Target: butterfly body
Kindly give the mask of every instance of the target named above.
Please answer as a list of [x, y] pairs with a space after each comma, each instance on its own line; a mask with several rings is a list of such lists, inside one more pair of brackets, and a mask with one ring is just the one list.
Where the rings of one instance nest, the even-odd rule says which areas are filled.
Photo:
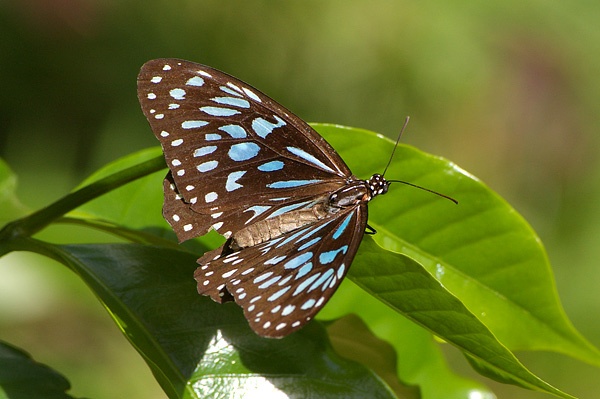
[[229, 247], [236, 250], [257, 245], [261, 243], [278, 237], [284, 234], [315, 222], [328, 216], [329, 212], [324, 202], [318, 202], [310, 208], [296, 211], [291, 211], [275, 217], [254, 223], [233, 234]]
[[162, 213], [181, 241], [201, 235], [213, 229], [228, 239], [223, 246], [203, 255], [194, 276], [200, 294], [209, 296], [217, 302], [234, 301], [242, 307], [251, 327], [262, 337], [282, 337], [302, 327], [324, 306], [343, 279], [355, 255], [367, 225], [367, 203], [375, 196], [387, 192], [389, 183], [378, 173], [366, 181], [356, 178], [333, 148], [307, 124], [264, 94], [231, 76], [206, 66], [176, 59], [160, 59], [146, 62], [138, 77], [138, 96], [144, 112], [156, 136], [160, 140], [170, 171], [164, 182], [165, 201]]

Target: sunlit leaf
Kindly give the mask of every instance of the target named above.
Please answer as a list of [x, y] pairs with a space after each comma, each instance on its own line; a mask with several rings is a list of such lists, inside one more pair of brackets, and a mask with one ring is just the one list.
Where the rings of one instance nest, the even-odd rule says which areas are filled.
[[145, 359], [164, 390], [172, 398], [243, 397], [263, 392], [278, 395], [304, 396], [305, 392], [319, 392], [319, 397], [376, 398], [394, 398], [383, 382], [364, 367], [339, 357], [331, 350], [322, 327], [315, 323], [297, 333], [280, 340], [261, 338], [251, 331], [239, 307], [234, 304], [219, 305], [208, 298], [197, 295], [192, 275], [195, 267], [195, 257], [185, 252], [134, 244], [108, 244], [57, 247], [45, 246], [43, 250], [67, 265], [83, 279], [101, 300], [113, 318], [131, 342]]

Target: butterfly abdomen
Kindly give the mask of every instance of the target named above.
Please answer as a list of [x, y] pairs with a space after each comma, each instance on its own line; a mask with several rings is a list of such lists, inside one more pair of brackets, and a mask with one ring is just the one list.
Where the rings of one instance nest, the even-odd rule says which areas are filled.
[[236, 250], [253, 246], [280, 236], [288, 232], [296, 230], [304, 226], [315, 223], [317, 221], [326, 217], [330, 213], [326, 204], [324, 202], [315, 204], [312, 208], [293, 211], [254, 223], [238, 231], [232, 236], [232, 240], [229, 246], [231, 249]]

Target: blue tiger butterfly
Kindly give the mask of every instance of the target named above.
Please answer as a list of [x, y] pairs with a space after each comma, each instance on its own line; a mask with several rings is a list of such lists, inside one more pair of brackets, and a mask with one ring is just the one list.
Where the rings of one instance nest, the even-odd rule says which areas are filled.
[[227, 74], [206, 66], [178, 59], [157, 59], [145, 63], [138, 76], [138, 96], [142, 109], [162, 147], [170, 171], [164, 181], [165, 200], [163, 214], [181, 242], [205, 234], [212, 228], [227, 239], [224, 245], [203, 255], [194, 274], [199, 292], [220, 303], [233, 300], [241, 306], [252, 329], [260, 336], [276, 338], [285, 336], [301, 328], [326, 304], [348, 271], [367, 227], [367, 203], [376, 196], [386, 193], [390, 184], [380, 173], [366, 180], [356, 178], [335, 150], [310, 126], [285, 108], [256, 89]]

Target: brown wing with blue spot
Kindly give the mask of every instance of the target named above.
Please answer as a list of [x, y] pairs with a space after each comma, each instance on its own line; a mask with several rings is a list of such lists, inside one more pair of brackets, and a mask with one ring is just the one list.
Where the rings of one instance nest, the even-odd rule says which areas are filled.
[[[312, 199], [326, 195], [345, 185], [351, 173], [343, 161], [324, 139], [303, 121], [259, 91], [231, 76], [204, 65], [176, 59], [157, 59], [144, 64], [138, 77], [138, 98], [154, 133], [161, 143], [170, 172], [165, 182], [165, 196], [164, 215], [181, 241], [206, 233], [211, 227], [226, 237], [247, 225], [288, 211], [312, 206]], [[191, 213], [194, 220], [184, 216]]]
[[198, 262], [201, 266], [195, 272], [199, 294], [209, 295], [218, 302], [234, 299], [243, 309], [251, 328], [259, 335], [274, 338], [283, 337], [300, 328], [311, 319], [327, 302], [342, 281], [354, 257], [362, 239], [367, 220], [367, 207], [365, 203], [347, 208], [329, 217], [261, 244], [223, 255], [223, 247], [205, 254]]

